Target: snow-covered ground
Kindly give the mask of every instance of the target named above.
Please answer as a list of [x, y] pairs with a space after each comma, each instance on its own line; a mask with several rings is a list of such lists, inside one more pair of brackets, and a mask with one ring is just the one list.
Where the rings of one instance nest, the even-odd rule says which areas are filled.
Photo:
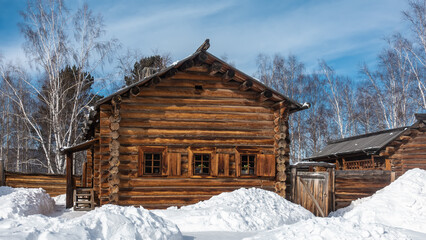
[[125, 207], [106, 205], [89, 212], [76, 212], [64, 209], [64, 195], [52, 199], [41, 189], [28, 189], [0, 187], [0, 239], [167, 239], [219, 239], [223, 240], [230, 239], [426, 239], [426, 171], [415, 169], [409, 171], [390, 185], [370, 197], [354, 201], [349, 207], [336, 211], [326, 218], [315, 217], [309, 212], [298, 205], [289, 202], [274, 193], [258, 189], [240, 189], [230, 193], [224, 193], [205, 201], [178, 209], [157, 210], [149, 211], [143, 208]]

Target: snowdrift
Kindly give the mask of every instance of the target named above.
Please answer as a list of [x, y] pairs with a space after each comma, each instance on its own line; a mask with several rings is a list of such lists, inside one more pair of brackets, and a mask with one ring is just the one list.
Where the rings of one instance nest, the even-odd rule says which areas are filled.
[[215, 196], [208, 200], [200, 202], [196, 204], [182, 207], [180, 209], [174, 208], [170, 208], [166, 210], [154, 210], [153, 212], [177, 224], [182, 232], [214, 231], [254, 231], [272, 229], [282, 225], [294, 223], [304, 219], [308, 219], [314, 217], [311, 213], [302, 207], [286, 200], [275, 193], [261, 189], [253, 188], [248, 189], [242, 188], [229, 193], [225, 193]]
[[183, 239], [181, 233], [176, 225], [157, 216], [144, 208], [126, 207], [111, 205], [105, 205], [82, 216], [70, 220], [63, 218], [51, 218], [41, 215], [34, 215], [26, 217], [20, 217], [13, 219], [6, 219], [0, 222], [0, 239], [8, 238], [17, 239], [80, 239], [84, 240], [97, 239], [141, 239], [164, 240], [168, 239], [175, 240]]
[[44, 190], [40, 188], [36, 189], [18, 188], [4, 187], [0, 187], [0, 220], [20, 216], [26, 216], [36, 214], [48, 214], [54, 210], [55, 202]]
[[337, 211], [331, 214], [329, 218], [315, 218], [301, 221], [291, 225], [287, 225], [271, 231], [260, 232], [256, 236], [247, 239], [414, 239], [424, 239], [426, 231], [425, 227], [426, 221], [426, 171], [418, 169], [414, 169], [407, 172], [390, 185], [379, 191], [372, 196], [355, 201], [348, 207]]
[[426, 233], [426, 171], [418, 169], [414, 169], [407, 172], [390, 185], [380, 190], [372, 196], [354, 201], [347, 207], [330, 214], [332, 216], [339, 217], [365, 223], [372, 223], [377, 222], [389, 226], [403, 228], [415, 231]]

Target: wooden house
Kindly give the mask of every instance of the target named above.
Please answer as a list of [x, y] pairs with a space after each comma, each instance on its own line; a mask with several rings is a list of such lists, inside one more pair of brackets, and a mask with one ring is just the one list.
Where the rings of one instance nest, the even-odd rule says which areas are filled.
[[214, 195], [244, 187], [257, 187], [273, 191], [285, 197], [286, 185], [286, 167], [289, 162], [289, 142], [288, 119], [290, 114], [308, 108], [308, 104], [301, 104], [267, 87], [262, 83], [207, 52], [209, 44], [207, 40], [195, 53], [163, 70], [158, 72], [99, 101], [95, 106], [87, 122], [86, 131], [87, 141], [75, 146], [61, 150], [67, 157], [67, 174], [68, 178], [67, 199], [67, 207], [72, 206], [72, 191], [75, 187], [72, 182], [73, 152], [87, 150], [87, 162], [84, 164], [82, 186], [93, 189], [97, 204], [141, 205], [147, 208], [161, 208], [191, 204], [207, 199]]
[[324, 149], [314, 154], [305, 160], [321, 161], [324, 162], [335, 163], [337, 168], [341, 170], [385, 170], [392, 171], [394, 177], [398, 177], [410, 169], [417, 168], [426, 169], [426, 114], [415, 114], [417, 121], [411, 126], [382, 131], [351, 137], [329, 142]]

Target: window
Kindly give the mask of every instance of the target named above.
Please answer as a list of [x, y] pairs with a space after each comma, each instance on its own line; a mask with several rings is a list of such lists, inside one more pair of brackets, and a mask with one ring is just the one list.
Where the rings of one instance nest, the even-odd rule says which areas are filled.
[[241, 175], [254, 175], [255, 173], [255, 162], [256, 156], [254, 155], [241, 155]]
[[194, 175], [208, 175], [210, 171], [210, 154], [194, 154], [194, 159], [193, 163]]
[[144, 153], [144, 174], [148, 174], [159, 175], [161, 174], [161, 164], [162, 160], [161, 153]]

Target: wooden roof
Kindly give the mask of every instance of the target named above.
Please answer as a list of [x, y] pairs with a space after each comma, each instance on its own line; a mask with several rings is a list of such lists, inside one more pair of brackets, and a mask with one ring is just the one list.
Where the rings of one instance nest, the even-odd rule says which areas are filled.
[[315, 153], [306, 160], [311, 160], [323, 158], [329, 158], [339, 156], [351, 155], [356, 153], [375, 154], [396, 138], [401, 134], [409, 128], [403, 126], [402, 128], [398, 128], [382, 131], [361, 135], [350, 137], [328, 142], [326, 147], [320, 151]]
[[210, 45], [208, 38], [197, 50], [196, 52], [189, 56], [156, 73], [144, 78], [144, 79], [129, 86], [125, 87], [110, 95], [98, 101], [87, 116], [84, 125], [85, 138], [86, 140], [91, 138], [91, 132], [98, 121], [95, 114], [101, 104], [107, 103], [115, 97], [132, 93], [132, 91], [143, 91], [143, 87], [149, 86], [158, 82], [162, 80], [160, 79], [171, 77], [179, 71], [183, 71], [195, 65], [202, 65], [209, 68], [211, 70], [210, 74], [219, 77], [228, 81], [234, 81], [246, 84], [251, 90], [259, 92], [259, 97], [266, 96], [268, 100], [276, 102], [276, 106], [285, 105], [289, 108], [289, 113], [292, 113], [310, 108], [310, 103], [305, 103], [301, 104], [293, 99], [282, 94], [268, 87], [258, 80], [246, 74], [220, 59], [207, 51]]
[[398, 142], [402, 143], [401, 138], [406, 135], [410, 135], [413, 130], [420, 128], [424, 128], [426, 121], [426, 114], [422, 113], [419, 113], [415, 115], [417, 121], [411, 126], [398, 128], [381, 131], [350, 137], [328, 142], [326, 147], [320, 151], [305, 159], [306, 160], [316, 160], [329, 158], [342, 157], [357, 154], [376, 155], [378, 154], [383, 155], [383, 150], [385, 150], [388, 145], [394, 145]]
[[277, 102], [283, 102], [290, 107], [290, 112], [294, 112], [310, 108], [308, 103], [301, 104], [295, 100], [280, 93], [271, 88], [268, 87], [258, 80], [244, 73], [210, 53], [206, 51], [210, 45], [208, 39], [197, 49], [195, 53], [150, 76], [146, 77], [140, 81], [121, 89], [114, 93], [100, 100], [95, 104], [95, 108], [104, 103], [108, 102], [115, 96], [128, 93], [133, 88], [148, 85], [154, 80], [157, 78], [166, 78], [174, 75], [178, 71], [182, 71], [195, 62], [201, 62], [211, 67], [217, 63], [220, 67], [214, 75], [224, 77], [226, 77], [227, 73], [232, 72], [232, 80], [243, 83], [248, 80], [252, 83], [251, 89], [261, 93], [266, 91], [272, 93], [272, 97], [268, 99]]

